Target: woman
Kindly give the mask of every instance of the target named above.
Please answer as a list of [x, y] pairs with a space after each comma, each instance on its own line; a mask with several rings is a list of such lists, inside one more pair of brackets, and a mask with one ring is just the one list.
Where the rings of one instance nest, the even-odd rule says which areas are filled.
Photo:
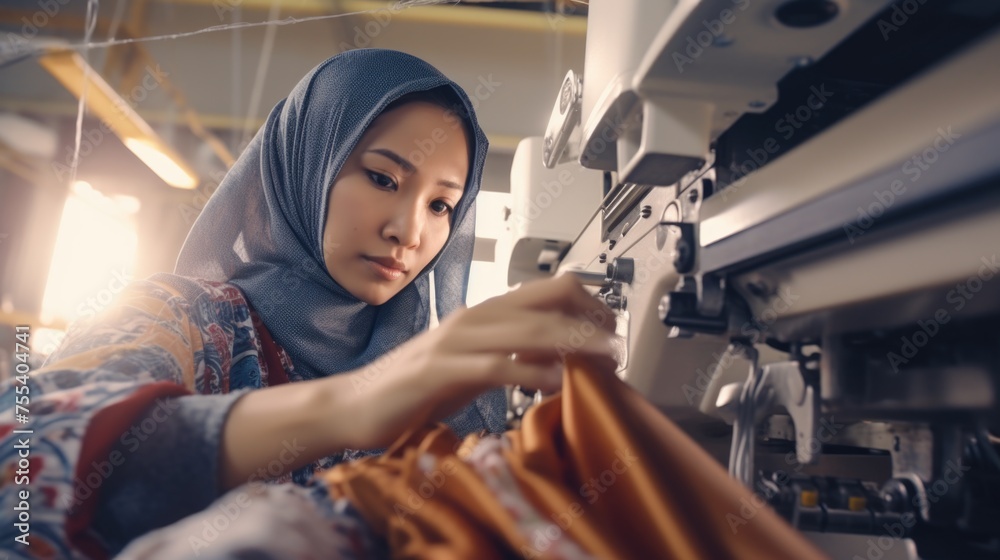
[[[409, 426], [445, 418], [457, 434], [503, 430], [506, 408], [501, 387], [510, 383], [557, 389], [566, 348], [589, 355], [611, 355], [614, 347], [609, 324], [573, 347], [570, 336], [605, 309], [570, 278], [540, 282], [471, 309], [462, 309], [474, 239], [474, 205], [488, 145], [463, 90], [423, 61], [402, 53], [367, 48], [338, 55], [318, 66], [276, 107], [199, 217], [182, 251], [176, 275], [158, 275], [129, 287], [114, 307], [93, 320], [73, 326], [62, 346], [30, 380], [31, 422], [0, 425], [3, 511], [13, 511], [23, 487], [13, 483], [18, 457], [13, 429], [31, 429], [30, 546], [14, 551], [27, 556], [101, 556], [118, 551], [136, 537], [202, 509], [231, 488], [250, 481], [291, 479], [304, 484], [314, 470], [357, 455], [346, 450], [384, 447]], [[18, 529], [7, 522], [1, 530], [4, 544], [14, 542]], [[13, 407], [13, 386], [3, 386], [3, 407]], [[442, 324], [423, 335], [435, 311]]]

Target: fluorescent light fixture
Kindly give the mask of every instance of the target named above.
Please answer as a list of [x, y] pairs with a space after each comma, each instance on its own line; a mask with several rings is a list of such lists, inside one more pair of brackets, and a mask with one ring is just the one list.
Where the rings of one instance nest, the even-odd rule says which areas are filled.
[[185, 169], [183, 165], [149, 141], [135, 138], [124, 138], [123, 142], [132, 152], [167, 183], [172, 186], [180, 188], [193, 189], [198, 185], [197, 179]]
[[185, 189], [195, 189], [199, 181], [196, 173], [110, 85], [74, 51], [54, 51], [39, 57], [39, 64], [52, 75], [78, 99], [85, 94], [85, 103], [89, 110], [108, 125], [131, 151], [170, 186]]
[[55, 132], [37, 122], [14, 113], [2, 112], [0, 116], [0, 141], [18, 152], [32, 157], [45, 158], [52, 158], [57, 155], [58, 147], [58, 137]]

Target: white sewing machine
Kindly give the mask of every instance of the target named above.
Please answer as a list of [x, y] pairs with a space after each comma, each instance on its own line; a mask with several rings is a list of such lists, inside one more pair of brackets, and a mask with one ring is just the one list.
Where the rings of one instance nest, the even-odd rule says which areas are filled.
[[[1000, 381], [1000, 35], [1000, 4], [994, 1], [882, 0], [590, 0], [585, 67], [566, 76], [544, 137], [522, 141], [513, 163], [510, 283], [572, 269], [619, 313], [618, 330], [628, 338], [628, 356], [619, 374], [718, 456], [721, 462], [835, 558], [996, 558], [1000, 549], [1000, 460], [993, 446]], [[736, 511], [737, 525], [753, 515]]]

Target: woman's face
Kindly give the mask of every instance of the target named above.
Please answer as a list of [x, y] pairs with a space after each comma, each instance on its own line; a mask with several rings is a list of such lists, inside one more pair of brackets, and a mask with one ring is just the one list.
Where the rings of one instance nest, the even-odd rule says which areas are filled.
[[331, 188], [323, 239], [324, 262], [332, 278], [353, 295], [371, 305], [382, 305], [410, 283], [441, 250], [449, 236], [452, 214], [462, 196], [469, 165], [468, 145], [464, 128], [455, 116], [437, 105], [416, 100], [379, 115], [366, 131], [340, 171]]

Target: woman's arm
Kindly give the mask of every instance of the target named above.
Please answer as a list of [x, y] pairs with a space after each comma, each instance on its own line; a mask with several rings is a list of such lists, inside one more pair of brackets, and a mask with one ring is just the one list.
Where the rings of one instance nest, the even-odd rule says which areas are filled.
[[535, 282], [470, 309], [463, 309], [446, 318], [438, 328], [417, 337], [362, 370], [255, 391], [236, 402], [224, 426], [220, 477], [225, 490], [254, 479], [275, 477], [274, 472], [260, 471], [278, 461], [287, 472], [348, 448], [366, 449], [388, 445], [408, 428], [444, 418], [490, 388], [507, 385], [525, 385], [547, 390], [557, 389], [561, 381], [562, 361], [567, 353], [584, 353], [612, 364], [620, 343], [614, 336], [614, 320], [611, 311], [587, 293], [571, 275]]
[[[347, 373], [320, 379], [280, 385], [250, 392], [241, 398], [233, 405], [224, 427], [221, 450], [220, 474], [223, 491], [251, 481], [266, 480], [294, 470], [345, 449], [366, 447], [364, 439], [359, 432], [359, 416], [364, 414], [364, 400], [355, 397], [350, 378], [357, 373]], [[283, 473], [268, 472], [267, 468], [276, 462], [282, 466]]]

